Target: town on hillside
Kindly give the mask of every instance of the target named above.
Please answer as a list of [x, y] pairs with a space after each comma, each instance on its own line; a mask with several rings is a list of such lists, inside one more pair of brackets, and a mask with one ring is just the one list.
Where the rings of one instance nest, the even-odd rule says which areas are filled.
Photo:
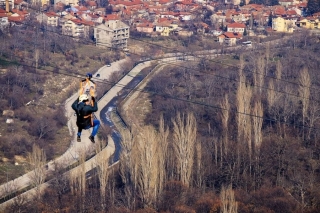
[[320, 26], [320, 11], [312, 6], [314, 0], [305, 1], [289, 0], [260, 1], [238, 0], [213, 1], [203, 0], [108, 0], [101, 1], [89, 0], [84, 1], [68, 0], [32, 0], [28, 1], [18, 0], [1, 0], [0, 17], [0, 27], [2, 31], [11, 27], [20, 27], [32, 19], [38, 22], [47, 29], [76, 38], [85, 38], [93, 40], [97, 46], [127, 49], [127, 41], [130, 35], [138, 34], [150, 37], [156, 37], [161, 36], [166, 37], [174, 35], [185, 36], [199, 35], [210, 36], [218, 42], [227, 45], [235, 45], [246, 36], [267, 36], [273, 33], [294, 33], [302, 29], [319, 30]]

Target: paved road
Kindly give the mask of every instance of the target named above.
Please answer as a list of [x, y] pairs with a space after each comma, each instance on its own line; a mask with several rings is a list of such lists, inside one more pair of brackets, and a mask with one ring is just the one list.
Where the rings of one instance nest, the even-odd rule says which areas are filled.
[[[55, 165], [65, 168], [73, 163], [77, 162], [80, 151], [84, 150], [89, 153], [95, 150], [94, 145], [89, 139], [90, 134], [90, 130], [84, 130], [82, 134], [82, 142], [76, 142], [76, 134], [77, 130], [76, 123], [76, 117], [74, 116], [74, 112], [71, 107], [72, 103], [77, 99], [79, 93], [75, 93], [72, 97], [68, 98], [65, 103], [66, 115], [68, 119], [68, 124], [70, 135], [73, 136], [70, 146], [66, 152], [62, 155], [52, 161], [48, 162], [47, 174], [55, 170]], [[30, 178], [33, 174], [33, 170], [19, 177], [0, 186], [0, 199], [15, 191], [17, 191], [29, 186], [32, 182]], [[108, 79], [112, 73], [121, 69], [120, 65], [127, 60], [127, 58], [113, 63], [111, 67], [103, 66], [96, 72], [94, 76], [99, 73], [100, 75], [100, 79]], [[109, 97], [103, 97], [98, 103], [98, 107], [99, 109], [96, 115], [100, 115], [102, 108], [107, 101], [104, 99]], [[107, 148], [114, 150], [114, 145], [111, 137]]]
[[[48, 165], [47, 174], [55, 170], [55, 165], [57, 164], [61, 167], [66, 167], [76, 162], [77, 162], [79, 154], [82, 150], [86, 150], [87, 153], [92, 153], [94, 150], [94, 144], [92, 144], [88, 138], [90, 134], [90, 130], [83, 131], [82, 136], [82, 143], [76, 142], [76, 134], [77, 130], [76, 125], [76, 117], [74, 116], [74, 112], [71, 108], [71, 105], [78, 96], [76, 92], [73, 96], [66, 100], [65, 104], [66, 110], [66, 114], [68, 118], [68, 125], [71, 137], [73, 135], [73, 139], [69, 148], [65, 153], [53, 161], [49, 162]], [[118, 84], [111, 88], [99, 101], [98, 105], [99, 109], [95, 116], [100, 120], [106, 120], [105, 115], [106, 110], [100, 107], [108, 106], [108, 104], [113, 98], [117, 96], [122, 89], [138, 75], [141, 70], [151, 65], [152, 61], [147, 61], [137, 65], [125, 76], [120, 80]], [[32, 171], [28, 173], [0, 186], [0, 199], [11, 193], [22, 189], [30, 185], [31, 185], [30, 175], [32, 174]], [[97, 71], [94, 76], [99, 73], [100, 77], [95, 79], [108, 79], [112, 73], [116, 71], [121, 69], [121, 64], [128, 60], [127, 58], [116, 62], [114, 62], [111, 67], [104, 66]], [[110, 136], [108, 145], [105, 149], [108, 154], [111, 155], [113, 154], [115, 149], [120, 150], [120, 146], [118, 140], [116, 146]], [[165, 64], [169, 62], [177, 61], [179, 57], [176, 56], [159, 60], [157, 61]], [[4, 203], [0, 204], [1, 209], [14, 201], [12, 199]], [[192, 60], [198, 60], [194, 57], [190, 56], [185, 59]], [[88, 163], [88, 169], [93, 169], [92, 164]], [[44, 183], [42, 187], [46, 187], [48, 183]], [[33, 192], [30, 189], [27, 193]], [[120, 136], [115, 135], [115, 139]]]
[[[65, 167], [74, 163], [77, 161], [80, 151], [85, 150], [89, 153], [93, 152], [95, 148], [88, 138], [90, 134], [90, 130], [83, 131], [82, 136], [82, 143], [76, 142], [76, 118], [72, 109], [71, 110], [71, 105], [78, 96], [77, 93], [65, 101], [66, 113], [68, 120], [68, 126], [73, 139], [69, 148], [63, 155], [48, 163], [48, 173], [54, 171], [55, 164]], [[151, 65], [151, 62], [146, 62], [140, 64], [135, 67], [125, 76], [100, 99], [98, 103], [99, 110], [95, 114], [98, 119], [106, 120], [105, 117], [105, 106], [108, 106], [109, 102], [117, 96], [124, 86], [131, 82], [135, 76], [137, 76], [142, 69]], [[32, 171], [14, 180], [0, 186], [1, 198], [13, 192], [24, 188], [31, 185], [30, 174], [31, 176]], [[113, 64], [110, 68], [105, 66], [99, 69], [95, 75], [99, 73], [101, 79], [108, 79], [111, 73], [120, 69], [120, 65], [127, 59], [125, 59]], [[113, 138], [109, 137], [109, 142], [107, 147], [103, 150], [101, 154], [110, 156], [113, 155], [117, 145], [119, 153], [119, 144], [114, 145]], [[86, 173], [95, 167], [95, 160], [96, 156], [85, 162]], [[0, 204], [0, 209], [3, 209], [14, 202], [14, 198]], [[35, 195], [36, 191], [33, 189], [21, 194], [27, 198]], [[45, 183], [41, 185], [43, 189], [49, 186], [49, 183]], [[119, 136], [115, 135], [117, 143], [119, 143]], [[117, 156], [119, 156], [118, 152]]]

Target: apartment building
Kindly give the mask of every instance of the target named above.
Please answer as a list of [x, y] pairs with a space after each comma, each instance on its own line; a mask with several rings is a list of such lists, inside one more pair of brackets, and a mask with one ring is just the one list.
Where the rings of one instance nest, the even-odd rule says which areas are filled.
[[292, 33], [293, 31], [293, 27], [295, 24], [295, 22], [289, 19], [284, 18], [280, 17], [277, 17], [272, 19], [272, 28], [274, 31], [281, 32], [285, 32]]
[[90, 27], [91, 25], [92, 27], [93, 23], [85, 22], [81, 20], [77, 19], [72, 19], [74, 20], [69, 20], [65, 22], [64, 23], [62, 26], [62, 34], [65, 35], [71, 36], [77, 38], [81, 37], [82, 38], [87, 38], [89, 37], [89, 33]]
[[107, 47], [111, 47], [124, 49], [127, 48], [127, 41], [129, 37], [129, 26], [119, 20], [109, 20], [104, 23], [99, 25], [94, 28], [94, 36], [96, 43], [97, 46]]
[[44, 13], [40, 14], [36, 17], [38, 21], [38, 22], [42, 23], [47, 26], [58, 27], [59, 21], [59, 15], [54, 12], [46, 12], [48, 13]]

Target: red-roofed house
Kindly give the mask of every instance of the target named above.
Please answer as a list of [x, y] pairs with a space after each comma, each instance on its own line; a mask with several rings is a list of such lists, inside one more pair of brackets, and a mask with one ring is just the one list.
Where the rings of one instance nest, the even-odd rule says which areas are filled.
[[22, 9], [23, 6], [27, 6], [28, 5], [27, 2], [26, 2], [23, 0], [14, 0], [14, 7], [18, 9]]
[[105, 16], [104, 19], [105, 21], [116, 20], [120, 20], [119, 16], [115, 14], [109, 14]]
[[106, 10], [105, 8], [98, 8], [94, 10], [94, 13], [100, 15], [101, 16], [105, 16]]
[[74, 6], [74, 8], [75, 8], [80, 12], [88, 12], [89, 10], [87, 7], [83, 6]]
[[173, 1], [167, 0], [159, 0], [159, 4], [169, 6], [172, 2]]
[[109, 6], [110, 5], [114, 7], [127, 8], [130, 8], [128, 9], [135, 7], [142, 8], [143, 4], [144, 3], [140, 0], [125, 1], [121, 0], [110, 0], [109, 2]]
[[246, 27], [245, 24], [241, 23], [230, 23], [232, 24], [228, 24], [227, 27], [227, 32], [235, 32], [244, 33]]
[[141, 23], [136, 25], [136, 28], [138, 32], [142, 32], [144, 33], [151, 34], [154, 30], [154, 25], [151, 23], [145, 22], [147, 23]]
[[64, 22], [64, 24], [62, 26], [62, 34], [64, 35], [68, 35], [73, 37], [77, 37], [86, 38], [89, 36], [89, 29], [94, 26], [94, 23], [92, 22], [85, 21], [78, 19], [74, 19]]
[[24, 18], [28, 18], [30, 14], [29, 12], [25, 10], [22, 10], [16, 9], [15, 8], [11, 10], [12, 13], [19, 14], [19, 16], [23, 16]]
[[89, 17], [90, 15], [90, 19], [92, 22], [101, 24], [103, 21], [104, 17], [96, 14], [88, 14]]
[[238, 40], [242, 39], [242, 34], [238, 33], [228, 32], [223, 33], [222, 35], [218, 36], [218, 37], [220, 44], [224, 43], [230, 46], [236, 45], [237, 41]]
[[189, 11], [194, 8], [194, 6], [193, 8], [194, 4], [192, 0], [181, 0], [183, 1], [179, 1], [175, 3], [175, 9], [182, 11]]
[[57, 27], [59, 23], [59, 15], [58, 15], [54, 12], [46, 12], [48, 13], [44, 13], [40, 14], [36, 17], [37, 21], [46, 25], [49, 26]]
[[11, 16], [8, 16], [8, 21], [15, 24], [16, 25], [21, 25], [25, 19], [25, 17], [23, 16], [18, 15], [20, 14], [14, 13], [16, 14], [12, 14]]

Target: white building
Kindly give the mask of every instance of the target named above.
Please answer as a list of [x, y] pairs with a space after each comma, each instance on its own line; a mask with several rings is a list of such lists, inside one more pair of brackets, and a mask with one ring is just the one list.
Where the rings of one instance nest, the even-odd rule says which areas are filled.
[[123, 49], [127, 48], [127, 41], [129, 37], [129, 26], [128, 26], [119, 20], [109, 20], [104, 23], [99, 25], [94, 28], [94, 37], [96, 41], [96, 45], [98, 46], [109, 47], [121, 48]]

